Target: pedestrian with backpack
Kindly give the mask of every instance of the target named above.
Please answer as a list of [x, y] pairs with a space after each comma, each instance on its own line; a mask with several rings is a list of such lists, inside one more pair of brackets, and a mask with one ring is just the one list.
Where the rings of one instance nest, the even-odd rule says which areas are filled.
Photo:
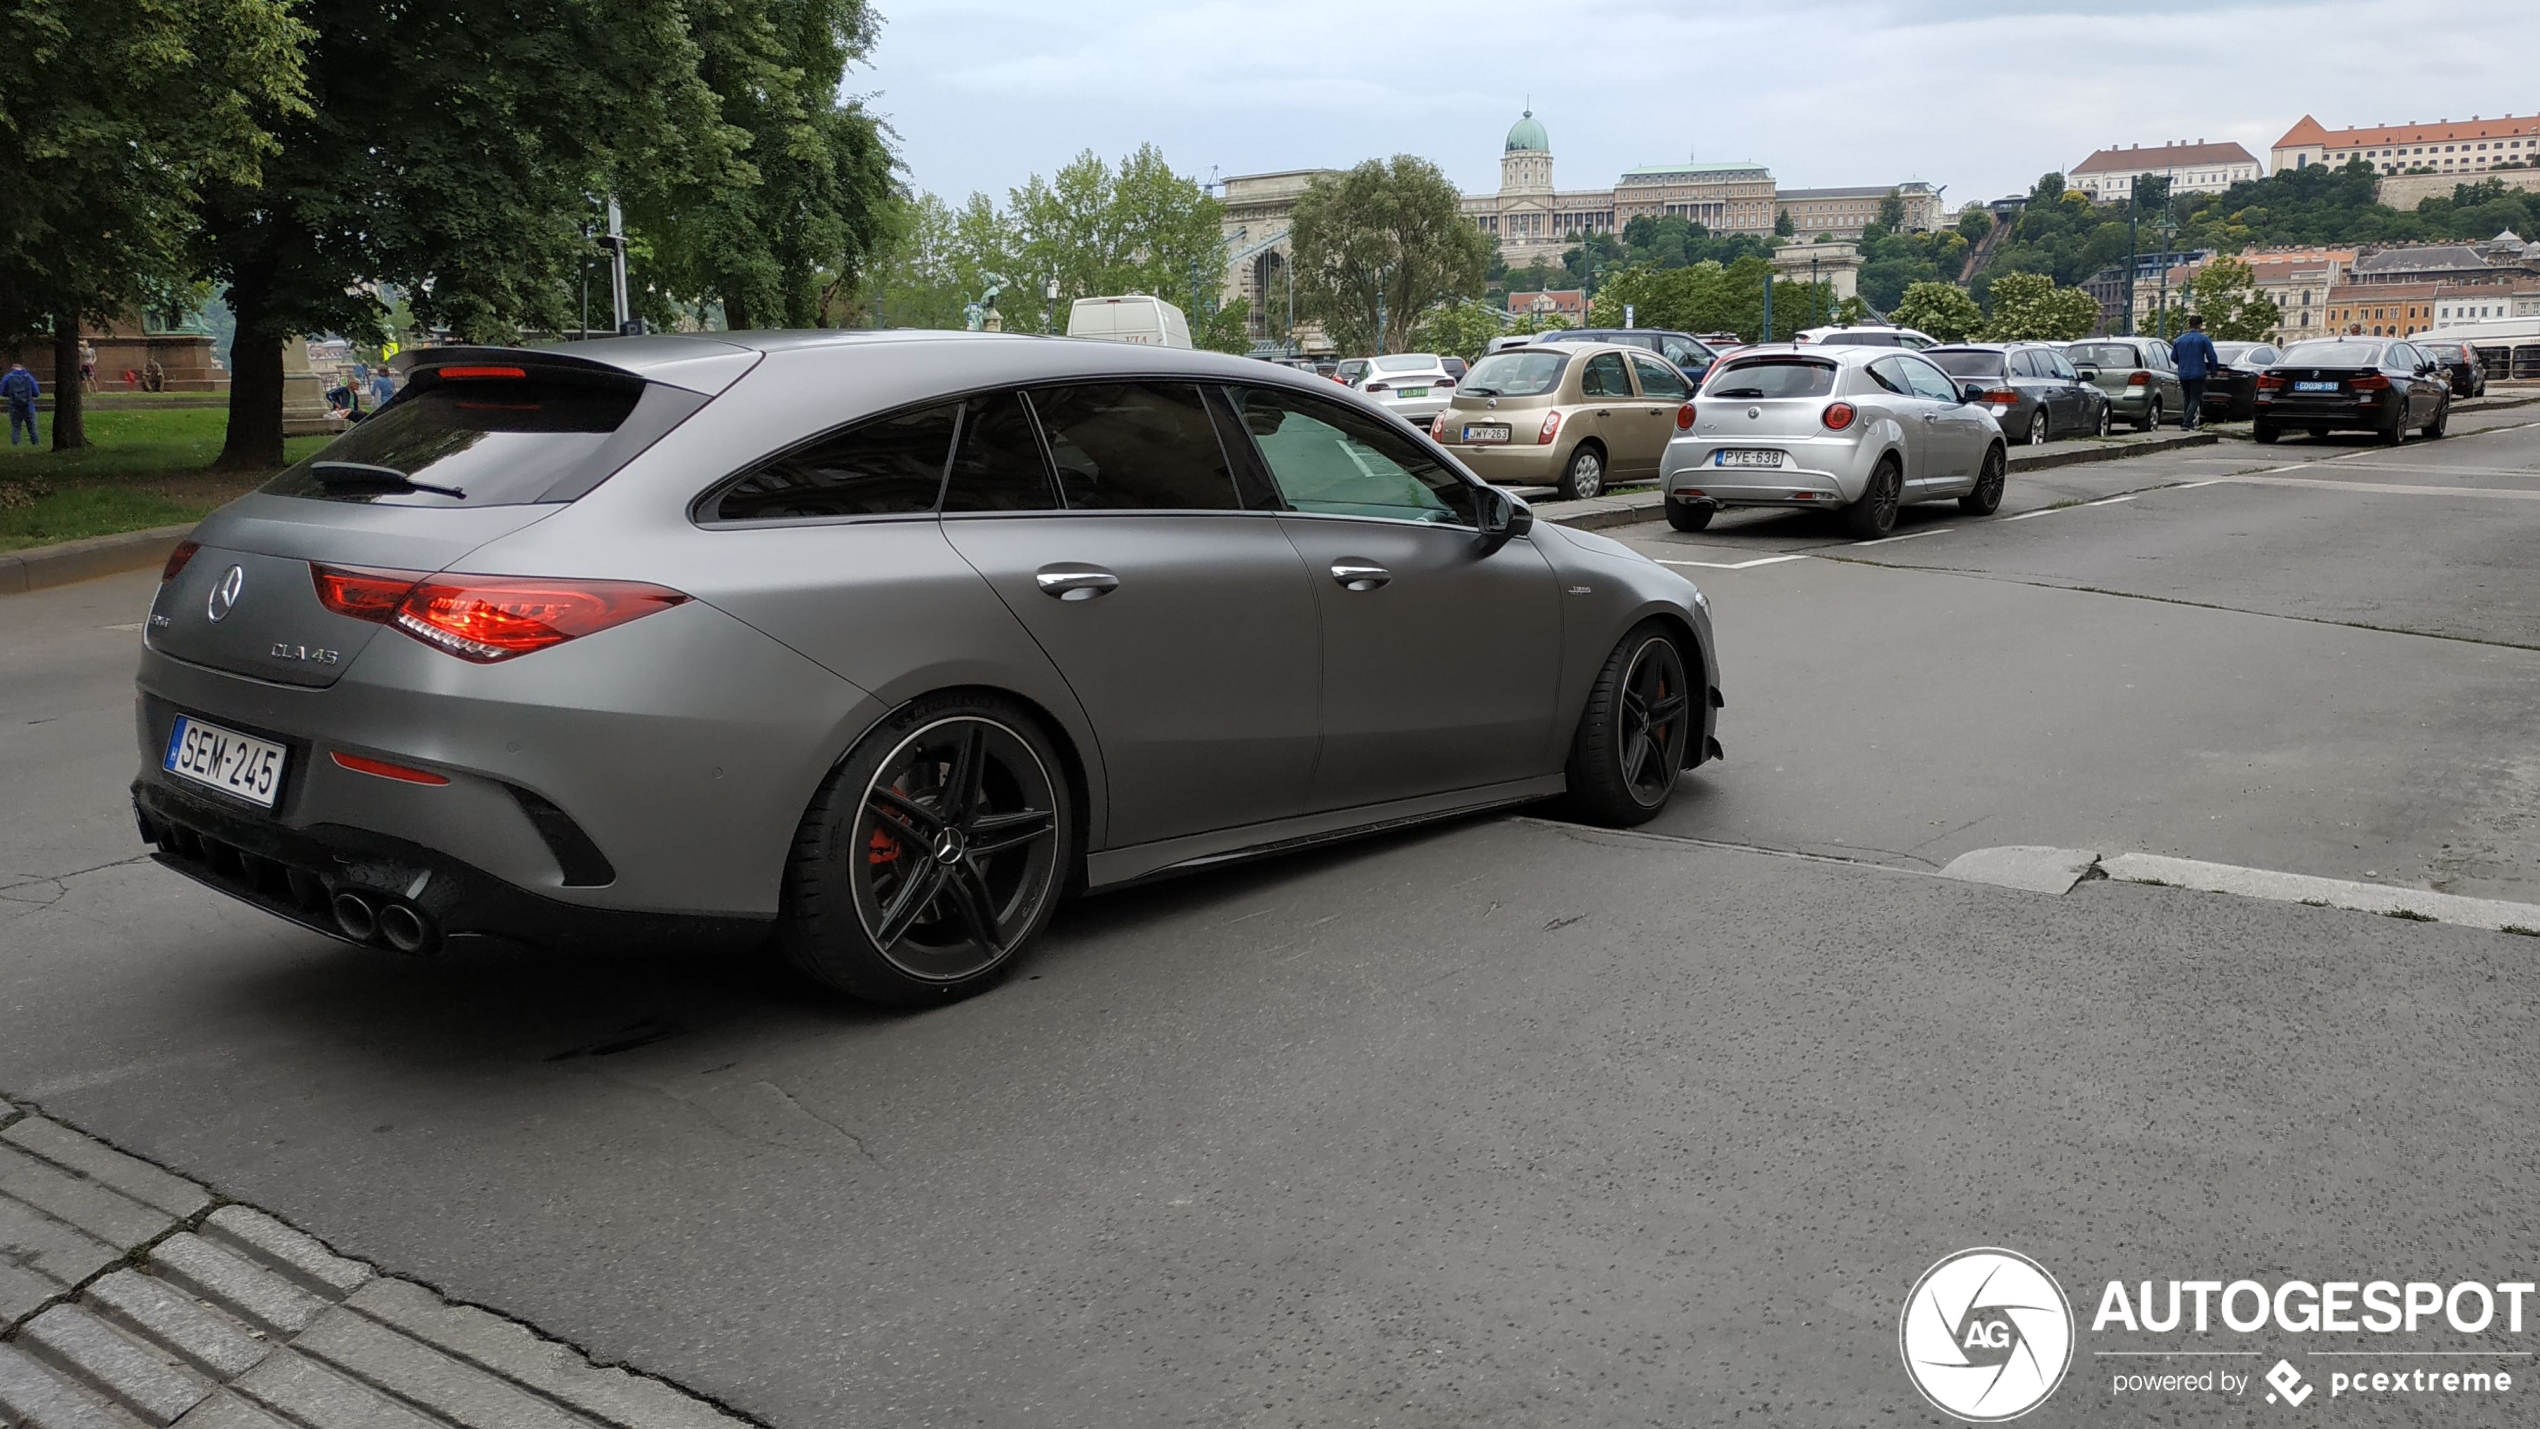
[[38, 433], [36, 403], [41, 394], [40, 382], [21, 362], [13, 362], [6, 374], [0, 376], [0, 397], [5, 397], [8, 406], [10, 446], [18, 445], [20, 428], [23, 424], [29, 444], [40, 445], [41, 439]]

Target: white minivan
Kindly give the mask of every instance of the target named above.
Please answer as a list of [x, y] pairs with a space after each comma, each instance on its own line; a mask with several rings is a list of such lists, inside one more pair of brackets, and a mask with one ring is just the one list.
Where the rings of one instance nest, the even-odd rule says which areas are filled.
[[1193, 347], [1185, 314], [1173, 304], [1147, 294], [1078, 298], [1073, 303], [1068, 331], [1070, 337], [1099, 339], [1133, 344], [1186, 349]]

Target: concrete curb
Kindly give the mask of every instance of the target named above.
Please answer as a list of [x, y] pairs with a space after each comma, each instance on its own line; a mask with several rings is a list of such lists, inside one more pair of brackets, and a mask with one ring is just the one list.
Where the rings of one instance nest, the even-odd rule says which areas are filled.
[[177, 542], [194, 528], [189, 523], [72, 541], [0, 554], [0, 595], [16, 594], [161, 565]]
[[2531, 936], [2540, 936], [2540, 905], [2469, 897], [2413, 888], [2282, 872], [2136, 852], [2099, 853], [2095, 851], [2032, 846], [2009, 846], [1975, 850], [1957, 856], [1938, 876], [2057, 895], [2091, 879], [2174, 887]]

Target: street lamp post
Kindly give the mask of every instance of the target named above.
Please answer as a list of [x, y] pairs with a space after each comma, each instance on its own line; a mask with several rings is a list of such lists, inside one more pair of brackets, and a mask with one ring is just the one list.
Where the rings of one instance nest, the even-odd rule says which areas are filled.
[[2135, 287], [2139, 271], [2137, 228], [2139, 213], [2139, 204], [2130, 188], [2128, 198], [2129, 257], [2125, 282], [2125, 335], [2130, 337], [2136, 334], [2135, 310], [2136, 306]]

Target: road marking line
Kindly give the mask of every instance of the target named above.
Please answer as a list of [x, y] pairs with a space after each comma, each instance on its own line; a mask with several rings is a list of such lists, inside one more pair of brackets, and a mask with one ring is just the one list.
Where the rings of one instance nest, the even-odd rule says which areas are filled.
[[2353, 468], [2432, 474], [2483, 475], [2513, 476], [2540, 479], [2540, 468], [2506, 469], [2423, 465], [2415, 466], [2387, 463], [2353, 462]]
[[2136, 500], [2136, 495], [2121, 495], [2100, 500], [2082, 503], [2086, 506], [2105, 506]]
[[122, 632], [140, 632], [143, 628], [142, 621], [122, 624], [113, 624], [100, 627], [101, 629]]
[[1803, 552], [1771, 556], [1733, 563], [1720, 563], [1688, 560], [1656, 559], [1658, 564], [1669, 566], [1694, 567], [1735, 571], [1808, 558]]
[[1851, 543], [1855, 547], [1875, 546], [1933, 535], [1949, 533], [1957, 528], [1943, 526], [1889, 537]]
[[2050, 507], [2000, 518], [2004, 521], [2019, 521], [2056, 513], [2061, 510], [2073, 509], [2061, 507]]
[[2510, 490], [2417, 484], [2351, 482], [2326, 479], [2289, 478], [2262, 476], [2239, 476], [2220, 479], [2227, 483], [2382, 494], [2459, 496], [2479, 498], [2517, 500], [2540, 500], [2540, 490]]
[[2219, 484], [2220, 478], [2180, 484], [2163, 488], [2159, 490], [2179, 490], [2192, 489]]

